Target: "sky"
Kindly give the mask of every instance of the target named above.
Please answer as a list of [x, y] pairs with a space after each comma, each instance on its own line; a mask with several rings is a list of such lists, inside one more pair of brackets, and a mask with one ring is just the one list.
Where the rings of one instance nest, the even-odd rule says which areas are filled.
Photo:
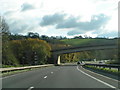
[[36, 32], [40, 34], [38, 35], [57, 36], [61, 36], [72, 37], [82, 35], [83, 37], [86, 35], [92, 37], [117, 37], [118, 35], [118, 4], [119, 0], [0, 0], [0, 16], [4, 17], [9, 26], [9, 30], [14, 34], [21, 34], [25, 35], [29, 32]]

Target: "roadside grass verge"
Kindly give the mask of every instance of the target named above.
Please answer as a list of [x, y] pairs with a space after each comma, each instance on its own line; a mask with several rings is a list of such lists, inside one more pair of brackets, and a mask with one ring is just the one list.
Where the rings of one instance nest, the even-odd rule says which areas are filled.
[[6, 68], [17, 67], [21, 67], [32, 66], [30, 65], [15, 65], [17, 66], [11, 65], [2, 65], [2, 68]]
[[120, 76], [118, 75], [120, 75], [120, 71], [117, 70], [119, 69], [112, 69], [100, 67], [90, 66], [91, 65], [86, 65], [82, 67], [89, 68], [95, 70], [100, 71], [114, 75]]
[[2, 78], [3, 77], [15, 74], [17, 74], [22, 72], [26, 72], [31, 70], [33, 69], [25, 69], [23, 70], [19, 70], [13, 71], [9, 71], [1, 73]]

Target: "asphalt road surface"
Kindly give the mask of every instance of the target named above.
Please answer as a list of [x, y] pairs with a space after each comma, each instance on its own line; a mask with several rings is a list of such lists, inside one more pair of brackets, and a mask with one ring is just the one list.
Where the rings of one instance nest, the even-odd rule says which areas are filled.
[[49, 67], [37, 69], [30, 71], [17, 74], [5, 77], [2, 78], [2, 88], [26, 88], [26, 90], [32, 90], [34, 88], [118, 88], [118, 81], [110, 78], [106, 77], [100, 75], [89, 71], [85, 69], [80, 66], [78, 66], [74, 64], [75, 65], [58, 66]]

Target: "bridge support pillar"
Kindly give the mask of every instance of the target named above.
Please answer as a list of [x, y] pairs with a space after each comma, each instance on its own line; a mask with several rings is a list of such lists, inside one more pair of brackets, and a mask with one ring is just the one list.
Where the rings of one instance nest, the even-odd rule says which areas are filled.
[[58, 55], [58, 57], [57, 64], [60, 65], [60, 55]]
[[60, 55], [54, 55], [54, 64], [56, 65], [60, 65]]

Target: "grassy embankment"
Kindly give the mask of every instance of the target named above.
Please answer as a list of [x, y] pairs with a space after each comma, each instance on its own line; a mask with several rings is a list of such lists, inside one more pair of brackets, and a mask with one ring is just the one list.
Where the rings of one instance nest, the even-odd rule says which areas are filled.
[[[78, 47], [76, 46], [90, 45], [95, 45], [108, 44], [113, 44], [117, 43], [117, 39], [65, 39], [60, 41], [64, 42], [66, 44], [76, 47], [74, 46]], [[102, 68], [91, 66], [85, 66], [88, 68], [95, 69], [93, 70], [98, 70], [109, 73], [117, 75], [119, 74], [120, 76], [120, 71], [119, 71], [116, 69]], [[109, 63], [111, 62], [108, 63], [112, 64], [114, 62]]]
[[114, 69], [110, 68], [112, 69], [106, 68], [98, 67], [86, 65], [83, 67], [88, 68], [95, 70], [100, 71], [111, 74], [116, 75], [120, 75], [120, 71], [117, 70], [119, 69]]
[[118, 41], [114, 39], [63, 39], [65, 40], [60, 40], [64, 43], [72, 46], [76, 46], [89, 45], [96, 45], [105, 44], [109, 44], [116, 43]]

